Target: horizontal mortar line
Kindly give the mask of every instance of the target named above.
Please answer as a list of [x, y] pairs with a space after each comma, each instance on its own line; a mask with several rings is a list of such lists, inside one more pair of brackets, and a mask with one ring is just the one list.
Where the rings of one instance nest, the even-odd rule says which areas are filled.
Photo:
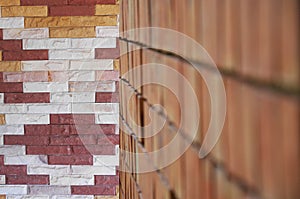
[[153, 166], [153, 162], [150, 156], [149, 157], [149, 152], [147, 150], [140, 141], [139, 141], [137, 136], [129, 125], [125, 120], [125, 119], [121, 113], [120, 112], [120, 116], [121, 120], [126, 127], [130, 132], [130, 136], [135, 140], [138, 145], [147, 157], [147, 160], [148, 158], [150, 164], [152, 165], [155, 170], [156, 174], [158, 175], [162, 182], [169, 191], [174, 194], [175, 198], [176, 199], [180, 198], [176, 196], [175, 192], [172, 188], [167, 177], [162, 173], [160, 169], [158, 169], [154, 164]]
[[[239, 178], [230, 172], [228, 168], [226, 168], [224, 164], [222, 162], [218, 162], [211, 154], [206, 157], [206, 158], [214, 167], [216, 169], [220, 170], [228, 180], [234, 184], [238, 187], [244, 192], [250, 194], [254, 196], [259, 196], [261, 199], [262, 197], [260, 193], [259, 195], [259, 191], [255, 189], [256, 188], [250, 186], [243, 180]], [[189, 143], [192, 143], [191, 146], [194, 152], [198, 155], [201, 145], [198, 143], [191, 142], [191, 138], [190, 138], [181, 130], [177, 128], [171, 120], [161, 111], [159, 111], [153, 108], [153, 104], [150, 103], [147, 98], [144, 98], [141, 93], [138, 93], [138, 95], [136, 94], [138, 98], [142, 98], [151, 109], [160, 116], [167, 120], [168, 121], [169, 129], [174, 132], [178, 132], [185, 141]], [[130, 84], [128, 80], [121, 78], [121, 81], [123, 81], [136, 93], [137, 93], [137, 89], [136, 89]]]
[[[221, 74], [225, 76], [233, 79], [239, 82], [246, 84], [255, 88], [266, 90], [283, 95], [291, 96], [296, 98], [300, 101], [300, 90], [299, 88], [291, 87], [287, 87], [275, 82], [268, 82], [250, 77], [248, 76], [242, 76], [242, 75], [230, 70], [222, 68], [218, 68]], [[187, 63], [192, 64], [196, 64], [204, 68], [213, 72], [215, 71], [215, 68], [208, 64], [202, 63], [198, 61], [193, 60], [186, 58], [186, 59], [174, 53], [167, 51], [159, 49], [154, 48], [142, 43], [124, 38], [123, 37], [119, 37], [119, 39], [128, 43], [134, 44], [158, 53], [175, 58], [179, 59]]]

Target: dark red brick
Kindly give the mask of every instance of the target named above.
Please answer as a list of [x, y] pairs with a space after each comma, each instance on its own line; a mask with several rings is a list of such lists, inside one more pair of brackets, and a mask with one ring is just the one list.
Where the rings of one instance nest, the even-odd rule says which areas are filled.
[[3, 40], [3, 31], [4, 30], [0, 29], [0, 40]]
[[97, 92], [96, 95], [96, 103], [118, 103], [119, 101], [119, 94], [117, 93], [109, 93]]
[[99, 185], [97, 186], [71, 186], [71, 193], [77, 195], [115, 195], [116, 193], [116, 188], [115, 186], [103, 185]]
[[51, 124], [95, 124], [95, 115], [93, 114], [51, 114], [50, 116], [50, 120]]
[[3, 51], [3, 61], [14, 61], [37, 60], [48, 60], [48, 50], [26, 50], [24, 51]]
[[0, 82], [3, 82], [3, 72], [0, 72]]
[[30, 136], [24, 135], [26, 136], [20, 135], [4, 135], [4, 144], [7, 145], [34, 145], [38, 146], [43, 145], [48, 145], [49, 143], [49, 137], [47, 136]]
[[4, 165], [4, 155], [0, 155], [0, 165]]
[[104, 175], [102, 176], [95, 176], [95, 185], [119, 185], [119, 177], [117, 176], [112, 176]]
[[29, 184], [27, 185], [36, 184], [49, 184], [49, 176], [45, 175], [11, 175], [6, 175], [6, 184]]
[[46, 135], [50, 134], [50, 129], [51, 131], [50, 125], [24, 125], [24, 131], [25, 135]]
[[73, 5], [88, 5], [103, 4], [116, 4], [116, 0], [68, 0], [68, 4]]
[[72, 6], [73, 5], [69, 6], [53, 6], [49, 7], [49, 16], [91, 16], [95, 15], [95, 6], [91, 5], [87, 6], [80, 6], [76, 5]]
[[68, 135], [72, 134], [70, 132], [70, 125], [50, 125], [51, 129], [50, 134], [53, 135]]
[[0, 40], [0, 50], [5, 51], [21, 51], [22, 49], [22, 40]]
[[48, 158], [48, 163], [52, 165], [92, 165], [93, 163], [93, 156], [91, 155], [72, 155], [66, 156], [58, 155], [60, 156], [49, 155]]
[[66, 5], [68, 4], [68, 0], [21, 0], [21, 5], [25, 5], [29, 6], [30, 5]]
[[26, 175], [27, 173], [27, 166], [19, 165], [21, 166], [17, 165], [17, 166], [12, 165], [8, 165], [6, 166], [0, 166], [0, 175], [23, 175], [21, 174]]
[[109, 124], [103, 124], [99, 125], [74, 125], [70, 126], [70, 133], [73, 134], [80, 134], [78, 135], [87, 134], [94, 134], [98, 135], [109, 134], [115, 134], [115, 125]]
[[86, 145], [84, 146], [72, 146], [72, 150], [74, 154], [84, 154], [101, 155], [115, 155], [115, 146], [113, 145]]
[[26, 149], [26, 154], [31, 155], [71, 155], [72, 151], [70, 146], [27, 146]]
[[4, 98], [4, 102], [7, 103], [50, 103], [50, 93], [5, 93]]
[[97, 140], [97, 137], [94, 135], [82, 135], [80, 136], [76, 135], [72, 135], [70, 136], [60, 136], [50, 137], [50, 145], [77, 145], [92, 144], [96, 144]]
[[16, 93], [22, 93], [23, 91], [23, 83], [19, 82], [20, 83], [6, 83], [0, 82], [0, 93], [7, 93], [11, 92]]
[[98, 139], [97, 144], [101, 145], [104, 144], [111, 144], [115, 145], [119, 144], [119, 135], [106, 135], [102, 136], [98, 136]]

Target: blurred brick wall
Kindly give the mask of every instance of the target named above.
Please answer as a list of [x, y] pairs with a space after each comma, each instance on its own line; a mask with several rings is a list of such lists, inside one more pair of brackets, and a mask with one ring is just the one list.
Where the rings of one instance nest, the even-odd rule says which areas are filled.
[[119, 4], [116, 0], [0, 0], [0, 153], [0, 198], [19, 199], [28, 198], [52, 199], [81, 198], [87, 199], [94, 198], [117, 198], [118, 177], [116, 170], [118, 163], [117, 145], [119, 144], [118, 125], [117, 119], [118, 115], [118, 55], [119, 50], [117, 45]]
[[[239, 198], [296, 199], [300, 197], [299, 189], [300, 185], [300, 72], [299, 58], [300, 52], [299, 18], [300, 3], [296, 0], [221, 0], [122, 0], [121, 5], [121, 31], [150, 26], [168, 28], [179, 31], [193, 38], [205, 48], [218, 66], [224, 81], [227, 97], [227, 113], [225, 125], [219, 141], [212, 152], [204, 159], [199, 159], [198, 152], [210, 119], [210, 103], [207, 89], [202, 79], [191, 66], [175, 55], [156, 49], [156, 44], [161, 42], [168, 35], [153, 35], [150, 31], [146, 34], [133, 36], [129, 38], [127, 34], [121, 34], [120, 42], [121, 50], [125, 52], [139, 46], [148, 47], [125, 54], [121, 57], [121, 75], [140, 65], [150, 63], [166, 64], [186, 76], [190, 81], [198, 96], [201, 113], [201, 125], [193, 145], [175, 162], [166, 168], [145, 174], [134, 174], [140, 170], [137, 156], [130, 159], [120, 156], [122, 169], [133, 168], [133, 172], [121, 172], [120, 176], [121, 180], [120, 191], [121, 198], [170, 199], [178, 198], [185, 199], [235, 199]], [[166, 145], [173, 137], [174, 133], [167, 123], [160, 132], [151, 138], [143, 139], [136, 138], [141, 129], [137, 129], [129, 118], [133, 118], [137, 124], [145, 125], [151, 122], [148, 115], [149, 105], [158, 104], [164, 106], [174, 125], [178, 125], [180, 113], [184, 115], [189, 113], [181, 113], [174, 96], [168, 89], [155, 85], [149, 85], [137, 88], [137, 74], [132, 74], [126, 79], [122, 78], [120, 83], [121, 95], [121, 125], [132, 128], [130, 134], [121, 131], [121, 148], [128, 151], [149, 153]], [[184, 50], [186, 59], [201, 63], [195, 51], [188, 46], [177, 43]], [[129, 93], [133, 90], [136, 95], [130, 98], [130, 104], [125, 104]], [[185, 106], [198, 106], [194, 104], [188, 104], [188, 98], [182, 90], [182, 96], [186, 101]], [[143, 73], [138, 76], [150, 78], [153, 74]], [[163, 79], [169, 75], [157, 72]], [[154, 117], [152, 121], [158, 123], [159, 117]], [[156, 166], [154, 161], [149, 161], [150, 165]]]

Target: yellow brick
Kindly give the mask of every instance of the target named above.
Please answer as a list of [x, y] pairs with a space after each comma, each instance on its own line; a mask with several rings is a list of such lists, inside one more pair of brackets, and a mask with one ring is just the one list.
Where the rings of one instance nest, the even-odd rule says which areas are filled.
[[78, 27], [99, 26], [113, 26], [117, 25], [117, 17], [115, 16], [86, 16], [82, 17], [78, 16], [74, 16], [72, 17], [68, 16], [66, 17], [34, 17], [25, 18], [25, 28], [30, 28], [51, 27]]
[[[1, 114], [0, 117], [0, 125], [5, 125], [6, 123], [5, 119], [5, 115]], [[0, 198], [1, 199], [1, 195]]]
[[120, 13], [119, 9], [119, 5], [96, 5], [96, 15], [116, 15]]
[[74, 27], [70, 28], [50, 28], [49, 30], [50, 38], [81, 38], [94, 37], [96, 36], [95, 27]]
[[21, 71], [21, 62], [17, 61], [3, 61], [5, 62], [0, 62], [0, 72], [14, 72]]
[[0, 6], [7, 6], [20, 5], [20, 0], [0, 0]]
[[2, 61], [2, 51], [0, 51], [0, 61]]
[[47, 6], [12, 6], [8, 7], [2, 7], [1, 10], [2, 17], [7, 17], [28, 16], [47, 16], [48, 14], [48, 10]]
[[120, 65], [120, 61], [118, 60], [114, 60], [114, 69], [115, 71], [119, 71]]

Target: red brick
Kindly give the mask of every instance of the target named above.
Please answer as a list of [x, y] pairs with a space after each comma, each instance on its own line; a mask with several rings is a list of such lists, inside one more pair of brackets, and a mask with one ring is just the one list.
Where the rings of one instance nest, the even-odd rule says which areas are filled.
[[93, 114], [51, 114], [50, 117], [50, 123], [53, 124], [95, 124], [95, 115]]
[[0, 155], [0, 165], [4, 165], [4, 155]]
[[72, 6], [53, 6], [49, 7], [49, 16], [91, 16], [95, 15], [95, 6], [79, 6], [76, 5]]
[[97, 92], [96, 95], [96, 103], [118, 103], [119, 101], [119, 94], [117, 93], [109, 93]]
[[8, 165], [6, 166], [0, 166], [0, 175], [23, 175], [21, 174], [26, 175], [27, 173], [27, 166], [20, 165], [16, 166], [12, 165]]
[[3, 82], [3, 72], [0, 72], [0, 82]]
[[99, 145], [106, 144], [111, 144], [115, 145], [119, 144], [119, 135], [107, 135], [103, 136], [98, 136], [97, 144], [101, 144]]
[[4, 141], [5, 145], [38, 145], [36, 146], [44, 145], [48, 145], [49, 143], [49, 137], [47, 136], [30, 136], [24, 135], [26, 136], [12, 135], [5, 135], [4, 137]]
[[23, 83], [4, 83], [0, 82], [0, 93], [7, 93], [11, 92], [15, 93], [19, 93], [23, 92]]
[[68, 0], [68, 4], [73, 5], [88, 5], [103, 4], [115, 4], [116, 2], [116, 0]]
[[50, 137], [50, 145], [77, 145], [92, 144], [96, 144], [97, 140], [95, 135], [84, 135], [80, 136], [76, 135], [73, 135], [69, 136], [60, 136]]
[[120, 56], [120, 52], [119, 48], [107, 48], [103, 49], [102, 47], [102, 49], [96, 48], [95, 51], [95, 58], [98, 59], [118, 59]]
[[70, 155], [72, 151], [70, 146], [27, 146], [26, 149], [26, 154], [31, 155], [42, 155], [40, 154], [47, 155]]
[[4, 98], [4, 102], [7, 103], [50, 103], [50, 93], [5, 93]]
[[7, 51], [18, 51], [22, 50], [22, 40], [0, 40], [0, 50]]
[[21, 0], [21, 5], [66, 5], [68, 4], [68, 0]]
[[26, 176], [18, 175], [6, 175], [6, 184], [49, 184], [49, 176], [45, 175], [24, 175]]
[[109, 124], [103, 124], [99, 125], [76, 125], [70, 126], [70, 133], [73, 134], [81, 134], [79, 135], [86, 134], [94, 134], [98, 135], [109, 134], [115, 134], [115, 125]]
[[102, 176], [95, 176], [95, 185], [119, 185], [119, 177], [117, 176], [110, 176], [104, 175]]
[[3, 51], [3, 61], [14, 61], [37, 60], [48, 60], [48, 50], [26, 50], [24, 51]]
[[70, 125], [50, 125], [51, 129], [50, 134], [53, 135], [70, 135]]
[[116, 188], [115, 186], [99, 185], [97, 186], [71, 186], [71, 193], [77, 195], [115, 195], [116, 193]]
[[113, 145], [86, 145], [84, 146], [72, 146], [72, 150], [74, 154], [84, 154], [101, 155], [115, 155], [115, 146]]
[[49, 155], [48, 158], [48, 163], [52, 165], [58, 165], [56, 164], [65, 165], [92, 165], [93, 163], [93, 156], [91, 155], [74, 155], [64, 156], [60, 155], [60, 156]]
[[0, 40], [3, 40], [3, 31], [4, 30], [0, 29]]
[[25, 135], [46, 135], [50, 134], [50, 125], [24, 125], [24, 131]]

